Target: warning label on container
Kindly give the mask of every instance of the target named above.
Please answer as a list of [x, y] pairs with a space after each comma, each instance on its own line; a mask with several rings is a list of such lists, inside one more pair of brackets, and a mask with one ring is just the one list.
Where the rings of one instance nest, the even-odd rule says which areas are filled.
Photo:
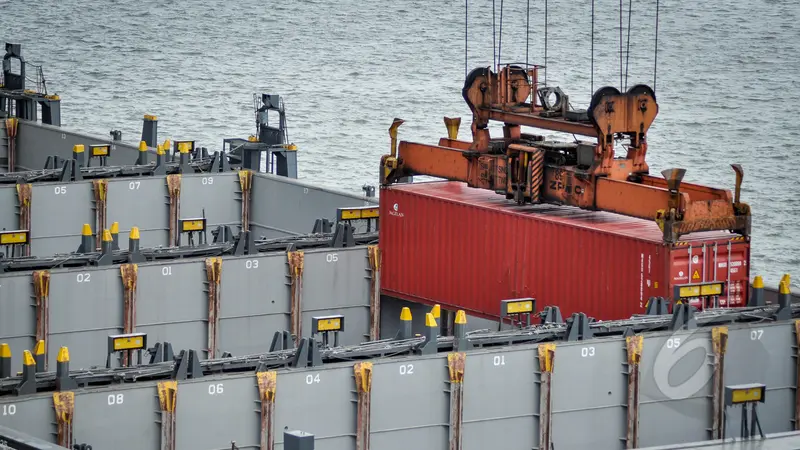
[[695, 270], [692, 276], [693, 281], [694, 280], [698, 280], [700, 279], [700, 275], [698, 270]]

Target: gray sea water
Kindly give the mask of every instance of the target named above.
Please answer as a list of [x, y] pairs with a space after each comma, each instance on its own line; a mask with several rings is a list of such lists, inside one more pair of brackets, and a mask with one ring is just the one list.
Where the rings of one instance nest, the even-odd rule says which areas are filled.
[[[28, 60], [44, 64], [48, 90], [62, 96], [64, 126], [102, 135], [119, 128], [125, 140], [138, 141], [143, 113], [159, 115], [159, 138], [194, 139], [211, 150], [219, 148], [223, 137], [245, 137], [255, 131], [251, 94], [264, 91], [283, 94], [287, 107], [290, 140], [299, 146], [300, 179], [358, 193], [364, 183], [376, 184], [380, 156], [389, 150], [388, 127], [395, 116], [407, 120], [400, 130], [400, 139], [434, 143], [446, 133], [442, 116], [462, 116], [461, 137], [468, 136], [470, 114], [460, 94], [465, 75], [464, 0], [398, 0], [391, 2], [343, 0], [239, 1], [232, 2], [132, 0], [34, 2], [0, 1], [0, 39], [22, 43]], [[800, 3], [794, 0], [736, 0], [701, 2], [660, 0], [656, 91], [661, 110], [649, 134], [648, 160], [653, 174], [674, 166], [688, 168], [685, 180], [733, 189], [734, 176], [730, 163], [740, 163], [746, 169], [742, 197], [754, 209], [753, 270], [773, 286], [784, 272], [794, 273], [793, 286], [800, 286], [800, 197], [797, 180], [800, 155], [795, 146], [800, 135]], [[604, 85], [620, 86], [620, 2], [595, 0], [594, 73], [592, 81], [592, 1], [548, 0], [547, 83], [562, 87], [576, 107], [587, 106], [592, 90]], [[530, 0], [530, 26], [526, 34], [528, 0], [495, 0], [494, 5], [498, 34], [501, 2], [503, 15], [501, 61], [527, 61], [534, 63], [544, 64], [544, 0]], [[656, 0], [632, 1], [627, 84], [653, 83]], [[468, 67], [491, 66], [493, 58], [492, 0], [469, 0]], [[623, 4], [623, 43], [627, 43], [629, 1]]]

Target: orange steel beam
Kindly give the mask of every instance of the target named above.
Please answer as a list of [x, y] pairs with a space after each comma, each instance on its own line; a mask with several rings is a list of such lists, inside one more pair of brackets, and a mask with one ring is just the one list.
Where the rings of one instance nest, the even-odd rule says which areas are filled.
[[469, 150], [472, 144], [472, 142], [456, 140], [456, 139], [441, 138], [438, 145], [441, 147], [447, 147], [462, 150]]
[[[681, 193], [688, 193], [693, 201], [702, 201], [725, 200], [731, 203], [733, 202], [732, 194], [729, 190], [723, 189], [718, 189], [706, 186], [685, 182], [681, 182], [679, 189]], [[664, 189], [668, 189], [667, 184], [665, 179], [646, 175], [642, 175], [642, 184], [648, 185]]]
[[600, 210], [651, 220], [655, 219], [657, 210], [667, 208], [671, 197], [669, 190], [651, 186], [623, 181], [618, 181], [602, 177], [596, 179], [595, 194], [595, 207]]
[[449, 180], [465, 182], [469, 181], [470, 167], [470, 160], [464, 156], [464, 152], [458, 149], [402, 141], [399, 145], [398, 156], [401, 161], [401, 167], [406, 171], [416, 174], [448, 179]]
[[[667, 242], [675, 242], [680, 235], [693, 232], [716, 230], [749, 230], [749, 216], [741, 217], [736, 215], [729, 191], [682, 183], [678, 193], [671, 192], [662, 181], [654, 177], [643, 176], [644, 182], [634, 182], [590, 175], [578, 176], [568, 167], [555, 167], [544, 165], [544, 183], [541, 187], [544, 201], [575, 206], [586, 209], [605, 211], [653, 221], [659, 224]], [[493, 155], [465, 150], [471, 143], [443, 138], [440, 143], [452, 146], [437, 146], [401, 141], [397, 152], [399, 164], [387, 181], [409, 175], [423, 175], [463, 182], [472, 187], [511, 192], [506, 178], [509, 162], [507, 154]], [[571, 183], [571, 191], [564, 190], [564, 186]], [[550, 184], [554, 182], [558, 187], [554, 189]]]
[[598, 137], [597, 131], [593, 125], [567, 121], [563, 119], [554, 119], [541, 117], [526, 113], [509, 112], [496, 109], [489, 109], [489, 119], [506, 123], [568, 133], [585, 136], [594, 137]]
[[[672, 195], [668, 189], [650, 185], [609, 179], [604, 177], [600, 177], [596, 179], [595, 200], [595, 205], [597, 209], [650, 220], [655, 220], [660, 209], [667, 209]], [[712, 230], [737, 228], [736, 218], [729, 192], [719, 191], [720, 196], [713, 198], [707, 198], [709, 194], [693, 196], [693, 191], [684, 191], [682, 183], [679, 196], [680, 229], [681, 233]]]

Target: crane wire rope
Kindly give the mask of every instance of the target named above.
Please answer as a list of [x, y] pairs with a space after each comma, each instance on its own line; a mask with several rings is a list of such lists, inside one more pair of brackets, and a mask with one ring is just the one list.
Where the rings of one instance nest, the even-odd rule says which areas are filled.
[[655, 36], [655, 46], [654, 59], [653, 92], [656, 93], [656, 84], [657, 66], [658, 44], [658, 36], [659, 14], [659, 0], [656, 0], [656, 13]]
[[498, 54], [498, 61], [497, 59], [498, 70], [499, 70], [501, 58], [502, 44], [503, 19], [504, 0], [500, 0], [501, 5], [500, 6], [500, 22], [499, 31]]
[[545, 20], [544, 29], [545, 33], [544, 44], [544, 86], [547, 86], [548, 57], [548, 0], [545, 0], [545, 12], [544, 16]]
[[619, 7], [619, 60], [620, 68], [619, 66], [620, 86], [620, 90], [624, 89], [623, 88], [623, 27], [622, 29], [623, 21], [623, 0], [620, 0]]
[[465, 29], [464, 27], [465, 33], [465, 79], [468, 75], [468, 1], [470, 0], [465, 0]]
[[627, 90], [628, 80], [629, 67], [630, 45], [631, 22], [632, 12], [632, 0], [629, 0], [629, 9], [627, 31], [627, 45], [626, 52], [625, 75], [625, 86], [624, 90]]
[[591, 5], [591, 70], [590, 68], [591, 76], [591, 86], [590, 99], [594, 92], [593, 86], [594, 70], [594, 38], [595, 32], [594, 34], [595, 16], [595, 0], [592, 0]]
[[492, 19], [493, 41], [492, 39], [493, 45], [493, 64], [496, 72], [497, 70], [497, 65], [496, 63], [497, 59], [496, 32], [496, 0], [492, 0]]
[[526, 23], [526, 54], [525, 65], [527, 71], [529, 62], [529, 40], [530, 18], [530, 0], [527, 0]]

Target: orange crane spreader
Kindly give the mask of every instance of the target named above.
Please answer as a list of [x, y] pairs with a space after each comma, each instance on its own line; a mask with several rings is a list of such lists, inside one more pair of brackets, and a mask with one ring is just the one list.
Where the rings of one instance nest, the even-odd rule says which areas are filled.
[[[391, 154], [381, 157], [381, 185], [388, 185], [410, 175], [423, 175], [465, 182], [471, 187], [493, 190], [520, 204], [550, 203], [576, 206], [584, 209], [606, 211], [656, 221], [663, 232], [665, 242], [675, 243], [681, 235], [699, 231], [728, 230], [749, 237], [751, 224], [750, 207], [739, 199], [744, 170], [737, 164], [732, 165], [736, 175], [735, 192], [682, 182], [686, 170], [677, 168], [662, 171], [663, 179], [651, 176], [645, 158], [647, 151], [646, 135], [658, 112], [655, 92], [647, 85], [635, 85], [623, 93], [613, 87], [602, 87], [595, 92], [586, 111], [570, 109], [568, 98], [559, 88], [539, 87], [537, 65], [527, 69], [516, 65], [505, 65], [496, 72], [488, 68], [476, 68], [466, 78], [462, 94], [473, 114], [471, 142], [456, 139], [461, 118], [444, 118], [449, 135], [433, 145], [402, 141], [397, 145], [397, 129], [404, 122], [396, 118], [390, 128]], [[558, 142], [546, 140], [543, 136], [521, 133], [521, 126], [530, 127], [590, 137], [595, 141]], [[503, 137], [491, 138], [488, 127], [490, 121], [503, 122]], [[627, 154], [621, 158], [615, 157], [614, 140], [627, 141]]]

